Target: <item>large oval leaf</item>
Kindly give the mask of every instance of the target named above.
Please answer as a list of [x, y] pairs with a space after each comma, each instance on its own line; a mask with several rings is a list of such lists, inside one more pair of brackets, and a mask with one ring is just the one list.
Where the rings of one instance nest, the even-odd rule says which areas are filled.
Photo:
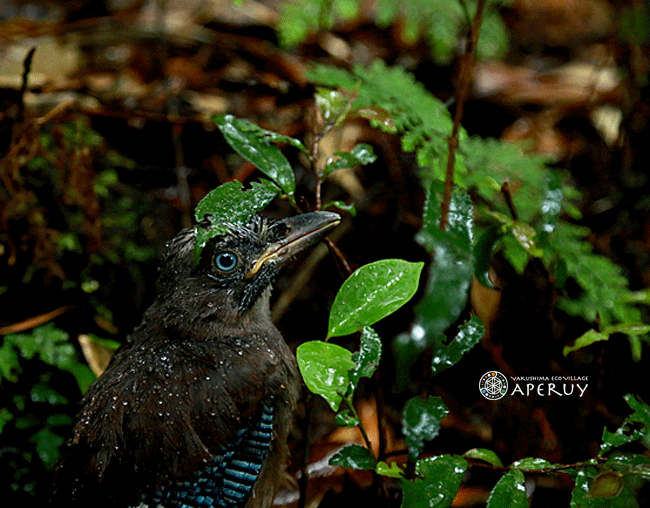
[[311, 341], [302, 344], [298, 347], [296, 353], [298, 365], [306, 385], [310, 391], [323, 397], [334, 411], [338, 410], [343, 397], [348, 387], [349, 380], [348, 371], [356, 367], [351, 358], [352, 353], [341, 346], [320, 341]]
[[411, 299], [417, 290], [420, 275], [424, 262], [413, 263], [398, 259], [385, 259], [363, 266], [354, 272], [344, 283], [335, 297], [330, 314], [328, 332], [327, 337], [346, 335], [357, 332], [364, 326], [370, 326], [395, 311]]

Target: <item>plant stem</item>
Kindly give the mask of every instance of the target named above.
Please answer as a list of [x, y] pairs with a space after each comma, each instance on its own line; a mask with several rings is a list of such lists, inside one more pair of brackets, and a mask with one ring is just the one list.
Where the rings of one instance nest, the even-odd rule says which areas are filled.
[[457, 96], [457, 104], [454, 116], [454, 121], [451, 135], [448, 140], [448, 155], [444, 191], [441, 208], [440, 229], [445, 231], [447, 224], [449, 211], [454, 182], [455, 155], [459, 145], [458, 137], [465, 103], [469, 94], [477, 44], [482, 21], [482, 14], [487, 0], [478, 0], [477, 5], [477, 10], [470, 28], [470, 32], [465, 53], [461, 59], [459, 75], [459, 82]]
[[365, 443], [368, 450], [372, 451], [372, 445], [355, 408], [351, 397], [345, 397], [344, 399], [352, 412], [354, 416], [359, 422], [357, 426], [359, 428]]

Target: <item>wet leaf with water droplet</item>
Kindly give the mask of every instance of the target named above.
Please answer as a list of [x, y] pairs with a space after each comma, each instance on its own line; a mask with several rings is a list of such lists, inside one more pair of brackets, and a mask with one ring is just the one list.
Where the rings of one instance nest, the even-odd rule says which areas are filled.
[[451, 199], [447, 230], [443, 231], [439, 229], [440, 214], [437, 199], [437, 186], [431, 185], [427, 194], [427, 201], [423, 218], [424, 222], [422, 230], [416, 235], [416, 239], [424, 248], [433, 253], [434, 261], [430, 267], [425, 295], [417, 306], [418, 322], [425, 331], [425, 336], [429, 344], [436, 343], [445, 331], [458, 317], [465, 306], [468, 297], [470, 284], [474, 271], [473, 238], [473, 209], [470, 196], [463, 190], [455, 189]]
[[293, 170], [289, 162], [275, 142], [286, 142], [305, 151], [304, 147], [298, 140], [270, 131], [261, 128], [245, 119], [236, 118], [232, 115], [221, 115], [213, 118], [226, 140], [234, 150], [275, 182], [287, 195], [292, 201], [295, 190], [295, 182]]
[[343, 396], [348, 388], [349, 380], [348, 371], [356, 367], [351, 358], [351, 352], [341, 346], [320, 341], [311, 341], [301, 344], [297, 349], [296, 354], [299, 368], [305, 382], [310, 391], [323, 397], [334, 411], [338, 410]]
[[360, 346], [360, 350], [352, 355], [352, 359], [357, 367], [348, 373], [353, 392], [356, 387], [358, 382], [361, 377], [372, 377], [378, 365], [381, 357], [382, 345], [381, 339], [375, 331], [370, 327], [367, 326], [362, 328]]
[[430, 397], [426, 400], [419, 397], [414, 397], [407, 401], [402, 414], [402, 429], [405, 436], [410, 455], [414, 460], [421, 453], [424, 447], [424, 441], [428, 441], [434, 439], [438, 434], [440, 430], [440, 422], [448, 412], [448, 410], [440, 397]]
[[484, 335], [484, 328], [480, 318], [474, 315], [470, 319], [461, 326], [456, 336], [448, 345], [439, 347], [434, 351], [434, 355], [432, 361], [432, 373], [435, 375], [452, 366], [458, 362], [464, 354], [475, 346]]
[[352, 120], [358, 118], [363, 118], [376, 123], [385, 131], [396, 133], [397, 129], [393, 120], [391, 113], [385, 109], [379, 106], [368, 106], [366, 107], [354, 109], [349, 112], [346, 118], [348, 120]]
[[575, 481], [575, 487], [572, 492], [570, 507], [575, 508], [638, 508], [639, 504], [633, 491], [626, 483], [624, 477], [619, 476], [619, 472], [609, 471], [601, 473], [594, 467], [587, 467], [579, 470], [568, 471]]
[[564, 196], [562, 188], [562, 183], [559, 175], [549, 170], [546, 174], [542, 191], [543, 195], [543, 199], [541, 205], [541, 210], [542, 214], [540, 228], [545, 233], [553, 233], [561, 213]]
[[528, 502], [524, 483], [525, 479], [524, 475], [519, 469], [513, 469], [504, 475], [497, 483], [493, 489], [488, 499], [487, 508], [528, 508]]
[[395, 311], [411, 299], [417, 290], [420, 273], [423, 267], [423, 263], [413, 263], [398, 259], [384, 259], [361, 267], [352, 274], [343, 284], [336, 296], [330, 312], [328, 337], [347, 335], [359, 331], [365, 326], [370, 326]]
[[332, 465], [349, 468], [367, 470], [375, 468], [377, 463], [375, 458], [370, 450], [362, 446], [356, 445], [348, 445], [340, 450], [332, 456], [329, 463]]
[[365, 165], [369, 164], [375, 161], [377, 157], [374, 153], [372, 146], [363, 143], [358, 145], [357, 145], [349, 152], [335, 152], [335, 157], [328, 159], [323, 174], [327, 175], [339, 169], [356, 167], [358, 164]]
[[322, 119], [326, 125], [333, 126], [341, 122], [344, 118], [345, 114], [350, 107], [351, 97], [349, 93], [338, 90], [334, 90], [321, 87], [316, 87], [315, 101], [320, 110]]
[[402, 508], [448, 508], [456, 495], [459, 487], [468, 465], [466, 461], [459, 456], [447, 455], [441, 455], [417, 461], [416, 468], [419, 478], [412, 481], [404, 479], [400, 481], [403, 492]]
[[206, 219], [210, 222], [211, 228], [197, 227], [194, 253], [195, 261], [199, 260], [202, 249], [210, 239], [227, 233], [232, 225], [245, 225], [255, 213], [265, 207], [278, 193], [278, 188], [272, 181], [262, 179], [260, 183], [254, 182], [250, 190], [244, 191], [241, 183], [237, 181], [229, 182], [223, 184], [209, 192], [196, 206], [194, 215], [197, 222], [201, 222]]
[[394, 478], [403, 478], [403, 470], [399, 466], [397, 462], [392, 462], [389, 464], [385, 462], [379, 461], [376, 467], [376, 472], [380, 475], [389, 477]]
[[463, 454], [463, 457], [474, 459], [481, 460], [490, 464], [494, 466], [501, 467], [503, 466], [502, 462], [498, 456], [494, 451], [488, 449], [478, 448], [474, 448], [469, 450]]

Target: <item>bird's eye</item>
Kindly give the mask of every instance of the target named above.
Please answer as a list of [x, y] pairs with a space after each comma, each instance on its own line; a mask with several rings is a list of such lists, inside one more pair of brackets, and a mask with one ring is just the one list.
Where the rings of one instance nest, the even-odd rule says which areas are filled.
[[214, 257], [214, 265], [219, 271], [227, 273], [235, 269], [238, 264], [238, 256], [234, 252], [228, 251], [218, 252]]

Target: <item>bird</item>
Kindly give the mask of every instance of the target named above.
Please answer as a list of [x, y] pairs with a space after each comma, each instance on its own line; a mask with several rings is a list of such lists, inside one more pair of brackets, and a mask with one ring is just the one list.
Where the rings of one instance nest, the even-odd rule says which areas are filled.
[[292, 257], [321, 240], [341, 222], [338, 213], [319, 211], [273, 220], [256, 214], [244, 225], [230, 225], [227, 234], [214, 237], [204, 246], [197, 261], [194, 254], [197, 229], [213, 227], [207, 221], [183, 230], [165, 246], [161, 261], [156, 297], [139, 324], [118, 349], [103, 374], [91, 385], [81, 402], [76, 422], [55, 472], [50, 505], [59, 507], [208, 508], [269, 508], [284, 475], [288, 454], [287, 442], [300, 389], [296, 359], [270, 317], [270, 294], [280, 268]]

